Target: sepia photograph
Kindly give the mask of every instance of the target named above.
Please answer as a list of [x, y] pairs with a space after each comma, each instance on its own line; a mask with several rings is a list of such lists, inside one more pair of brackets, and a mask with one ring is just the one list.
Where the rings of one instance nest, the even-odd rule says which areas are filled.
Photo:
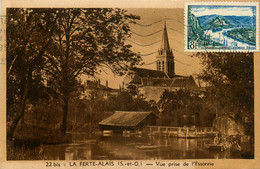
[[[6, 157], [6, 161], [29, 160], [167, 160], [190, 159], [255, 159], [254, 96], [254, 53], [248, 48], [241, 52], [234, 51], [240, 45], [249, 46], [254, 50], [259, 48], [258, 40], [258, 6], [235, 7], [242, 12], [237, 12], [233, 7], [216, 7], [208, 5], [205, 7], [193, 5], [186, 12], [184, 8], [6, 8]], [[198, 45], [199, 51], [185, 51], [191, 40]], [[218, 52], [207, 52], [207, 48], [217, 48]], [[226, 48], [234, 50], [227, 53]], [[201, 12], [202, 9], [210, 12]]]

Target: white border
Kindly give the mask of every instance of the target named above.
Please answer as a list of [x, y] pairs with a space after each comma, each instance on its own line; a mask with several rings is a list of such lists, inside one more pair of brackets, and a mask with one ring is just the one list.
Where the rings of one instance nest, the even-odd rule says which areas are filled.
[[[258, 2], [185, 2], [184, 5], [184, 35], [187, 35], [187, 36], [184, 36], [184, 43], [185, 41], [184, 48], [184, 52], [259, 52], [259, 26], [259, 14], [260, 16], [259, 7], [260, 3]], [[230, 6], [256, 6], [256, 49], [247, 50], [235, 49], [188, 49], [187, 42], [188, 44], [188, 33], [187, 25], [188, 18], [187, 20], [188, 14], [188, 6], [190, 5], [206, 5], [223, 6], [221, 5]]]

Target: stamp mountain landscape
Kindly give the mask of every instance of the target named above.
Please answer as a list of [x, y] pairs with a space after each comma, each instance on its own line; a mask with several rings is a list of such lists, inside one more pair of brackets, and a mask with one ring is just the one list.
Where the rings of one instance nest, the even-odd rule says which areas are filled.
[[187, 39], [186, 50], [190, 51], [195, 50], [204, 50], [211, 51], [213, 50], [217, 52], [226, 51], [254, 51], [258, 50], [258, 36], [257, 32], [258, 22], [257, 5], [247, 6], [225, 5], [197, 5], [187, 5], [187, 14], [186, 19], [187, 29]]

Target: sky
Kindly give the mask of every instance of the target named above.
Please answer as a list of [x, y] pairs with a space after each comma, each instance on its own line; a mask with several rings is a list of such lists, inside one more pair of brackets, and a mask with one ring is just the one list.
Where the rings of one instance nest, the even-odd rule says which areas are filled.
[[216, 14], [217, 15], [221, 15], [225, 14], [223, 15], [227, 16], [233, 15], [238, 16], [253, 16], [256, 9], [256, 7], [254, 6], [216, 6], [208, 5], [210, 6], [191, 5], [192, 7], [192, 12], [195, 16], [199, 17], [200, 16]]
[[[151, 36], [145, 37], [140, 37], [133, 33], [131, 38], [127, 42], [132, 45], [131, 49], [135, 52], [140, 52], [141, 55], [156, 52], [152, 55], [146, 56], [142, 56], [143, 62], [146, 64], [140, 67], [144, 68], [156, 70], [156, 63], [152, 63], [156, 61], [157, 52], [160, 48], [161, 42], [146, 47], [142, 47], [135, 44], [145, 45], [162, 40], [162, 31], [164, 24], [164, 19], [166, 19], [166, 22], [170, 47], [173, 51], [173, 54], [175, 58], [175, 70], [176, 74], [181, 75], [195, 75], [201, 72], [202, 67], [199, 59], [194, 57], [189, 57], [193, 53], [188, 53], [184, 52], [184, 8], [133, 8], [131, 9], [127, 9], [129, 13], [141, 16], [141, 19], [137, 21], [139, 24], [146, 25], [154, 23], [152, 26], [144, 27], [138, 25], [130, 24], [130, 30], [138, 34], [145, 35], [151, 34], [155, 32], [159, 32]], [[120, 83], [121, 84], [124, 77], [114, 76], [109, 70], [105, 70], [106, 72], [102, 72], [98, 77], [103, 85], [106, 84], [107, 79], [109, 87], [114, 88], [119, 88]]]

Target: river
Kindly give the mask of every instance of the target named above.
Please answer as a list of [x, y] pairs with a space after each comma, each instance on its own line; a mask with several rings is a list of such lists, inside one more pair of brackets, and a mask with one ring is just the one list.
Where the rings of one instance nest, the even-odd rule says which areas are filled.
[[162, 160], [171, 159], [213, 159], [236, 158], [242, 158], [239, 153], [232, 153], [229, 151], [220, 151], [216, 150], [214, 151], [206, 149], [203, 145], [207, 142], [212, 141], [211, 139], [200, 138], [194, 139], [176, 138], [160, 137], [138, 136], [133, 136], [125, 137], [121, 135], [116, 135], [104, 137], [105, 136], [98, 136], [94, 138], [89, 138], [89, 136], [82, 134], [73, 134], [73, 143], [68, 144], [52, 145], [42, 145], [41, 147], [44, 158], [50, 160], [153, 160], [158, 159]]
[[230, 30], [237, 29], [235, 28], [230, 28], [228, 29], [221, 29], [223, 30], [213, 32], [212, 30], [208, 30], [204, 31], [204, 36], [207, 38], [209, 38], [214, 41], [224, 45], [230, 48], [235, 49], [256, 49], [256, 46], [250, 44], [237, 40], [225, 35], [226, 32]]

